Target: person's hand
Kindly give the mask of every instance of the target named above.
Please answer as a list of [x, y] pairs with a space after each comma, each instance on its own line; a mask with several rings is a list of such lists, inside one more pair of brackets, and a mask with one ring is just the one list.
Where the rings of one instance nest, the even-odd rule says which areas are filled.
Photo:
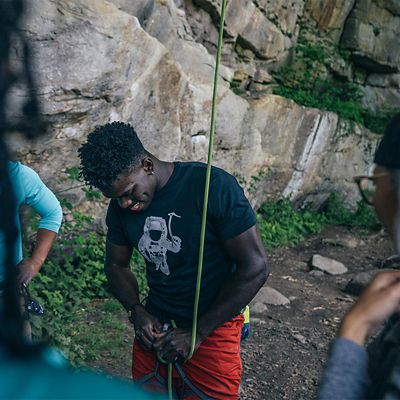
[[153, 343], [162, 331], [162, 326], [158, 319], [146, 311], [144, 307], [138, 306], [135, 311], [133, 322], [135, 333], [135, 337], [149, 350], [153, 348]]
[[[178, 328], [173, 328], [164, 333], [157, 335], [157, 339], [153, 346], [154, 350], [167, 362], [184, 361], [188, 356], [190, 352], [191, 344], [192, 337], [191, 330], [184, 329]], [[195, 350], [199, 347], [201, 341], [197, 340]]]
[[33, 277], [37, 275], [41, 266], [40, 264], [29, 258], [26, 258], [21, 261], [18, 265], [18, 280], [19, 284], [23, 284], [27, 285], [32, 279]]
[[358, 300], [347, 313], [343, 319], [341, 325], [339, 332], [339, 336], [353, 341], [360, 345], [363, 345], [368, 336], [382, 323], [395, 312], [400, 312], [400, 271], [381, 272], [375, 277], [361, 295]]

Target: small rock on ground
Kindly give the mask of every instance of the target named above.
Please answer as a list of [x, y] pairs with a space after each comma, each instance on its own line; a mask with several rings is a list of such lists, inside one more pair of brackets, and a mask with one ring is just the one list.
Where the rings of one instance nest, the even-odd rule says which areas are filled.
[[251, 308], [251, 312], [258, 313], [262, 313], [268, 310], [268, 309], [267, 305], [261, 302], [256, 302], [253, 304], [252, 302]]
[[348, 283], [344, 290], [344, 292], [348, 293], [349, 294], [358, 296], [366, 287], [369, 284], [376, 274], [386, 270], [380, 269], [373, 269], [375, 270], [366, 271], [359, 273], [352, 278]]
[[313, 269], [317, 269], [331, 275], [338, 275], [346, 273], [348, 270], [346, 266], [342, 263], [330, 258], [324, 257], [316, 254], [311, 257], [310, 262], [310, 267]]
[[340, 237], [338, 238], [328, 238], [322, 239], [322, 243], [335, 246], [339, 246], [351, 249], [355, 248], [361, 244], [357, 239], [350, 237]]
[[258, 302], [265, 304], [276, 305], [285, 305], [290, 304], [290, 300], [275, 289], [271, 287], [265, 286], [263, 286], [258, 293], [251, 303], [251, 307], [257, 303]]

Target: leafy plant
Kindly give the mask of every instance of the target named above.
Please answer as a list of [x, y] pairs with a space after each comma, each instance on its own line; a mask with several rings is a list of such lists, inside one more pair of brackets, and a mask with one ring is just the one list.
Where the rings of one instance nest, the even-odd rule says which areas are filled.
[[[300, 34], [295, 51], [294, 61], [292, 65], [282, 67], [274, 76], [279, 85], [274, 89], [274, 93], [293, 100], [297, 103], [309, 107], [315, 107], [320, 109], [337, 113], [340, 117], [365, 126], [374, 132], [381, 133], [391, 117], [400, 110], [396, 109], [380, 110], [374, 114], [362, 105], [362, 94], [361, 86], [355, 83], [335, 79], [327, 74], [327, 65], [330, 57], [327, 50], [320, 42], [312, 43], [308, 42], [304, 35]], [[345, 50], [334, 49], [338, 56], [342, 56], [344, 60], [349, 61], [349, 53]]]
[[265, 246], [269, 248], [296, 244], [303, 239], [307, 235], [316, 233], [320, 231], [325, 224], [324, 216], [310, 210], [305, 209], [297, 212], [288, 198], [282, 198], [276, 202], [272, 201], [268, 201], [262, 205], [258, 211], [258, 222], [261, 238]]
[[359, 227], [369, 229], [375, 229], [379, 227], [379, 223], [372, 209], [362, 202], [358, 203], [355, 210], [351, 210], [345, 207], [343, 200], [339, 195], [333, 194], [328, 200], [323, 210], [319, 211], [315, 211], [308, 208], [296, 210], [288, 198], [282, 198], [276, 202], [271, 200], [263, 204], [257, 212], [257, 217], [260, 234], [264, 244], [267, 248], [271, 248], [290, 245], [295, 245], [309, 235], [319, 233], [326, 225], [343, 225], [351, 227]]
[[82, 181], [82, 180], [80, 176], [80, 172], [78, 167], [74, 166], [75, 167], [67, 167], [65, 170], [66, 174], [67, 174], [69, 179], [73, 181]]
[[[73, 321], [75, 313], [82, 309], [93, 299], [105, 298], [110, 296], [104, 271], [105, 243], [105, 236], [94, 229], [93, 218], [81, 212], [74, 210], [71, 204], [65, 199], [59, 199], [67, 217], [64, 221], [56, 241], [49, 255], [40, 272], [30, 284], [31, 296], [41, 302], [45, 309], [44, 317], [31, 317], [33, 336], [37, 339], [44, 339], [64, 350], [71, 361], [79, 360], [85, 357], [82, 349], [71, 343], [64, 325]], [[137, 278], [140, 291], [144, 297], [147, 291], [145, 262], [136, 250], [132, 256], [131, 267]], [[23, 237], [30, 238], [29, 232], [37, 231], [38, 216], [31, 211], [28, 215], [27, 232]], [[98, 201], [100, 195], [97, 191], [87, 188], [81, 188], [89, 200]], [[79, 171], [73, 167], [65, 169], [71, 180], [79, 179]], [[31, 246], [29, 240], [25, 242], [25, 253]]]
[[128, 345], [121, 346], [121, 341], [130, 340], [133, 336], [133, 328], [126, 318], [126, 314], [118, 301], [114, 299], [93, 300], [83, 308], [78, 309], [71, 320], [67, 321], [63, 328], [65, 333], [69, 340], [64, 346], [69, 348], [73, 348], [77, 350], [74, 354], [73, 364], [76, 366], [83, 366], [89, 362], [93, 364], [109, 361], [111, 357], [116, 363], [117, 369], [122, 363], [128, 370], [131, 360], [130, 352], [125, 351]]
[[331, 224], [359, 227], [372, 230], [376, 230], [381, 226], [374, 212], [373, 208], [367, 205], [362, 201], [358, 202], [355, 209], [352, 210], [345, 207], [343, 199], [339, 194], [332, 194], [329, 198], [323, 210], [323, 213], [326, 219], [326, 224]]

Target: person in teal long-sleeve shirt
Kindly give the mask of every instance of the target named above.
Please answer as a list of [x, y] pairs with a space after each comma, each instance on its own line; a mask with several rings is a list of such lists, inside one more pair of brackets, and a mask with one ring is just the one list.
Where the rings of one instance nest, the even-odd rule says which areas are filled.
[[[18, 230], [18, 235], [15, 244], [15, 256], [14, 263], [18, 269], [18, 280], [20, 285], [27, 285], [31, 280], [39, 271], [45, 260], [55, 239], [61, 225], [62, 217], [62, 210], [59, 202], [55, 196], [45, 185], [35, 171], [19, 162], [7, 161], [8, 171], [14, 193], [17, 211], [24, 204], [30, 206], [40, 215], [40, 220], [36, 237], [36, 243], [33, 251], [30, 257], [23, 258], [22, 247], [22, 235], [20, 222], [18, 212], [15, 217]], [[5, 246], [4, 234], [0, 230], [0, 307], [2, 303], [2, 285], [4, 280]], [[25, 336], [29, 341], [31, 338], [31, 329], [26, 313], [24, 325]]]
[[[17, 210], [23, 204], [27, 205], [33, 208], [41, 217], [37, 233], [36, 244], [31, 257], [23, 259], [22, 248], [22, 239], [20, 223], [18, 214], [16, 217], [19, 233], [16, 245], [15, 252], [16, 258], [14, 263], [18, 265], [19, 271], [19, 282], [22, 284], [28, 284], [31, 279], [38, 273], [46, 258], [61, 225], [62, 217], [62, 210], [58, 200], [55, 196], [45, 185], [41, 180], [37, 173], [30, 168], [18, 162], [8, 161], [8, 168], [17, 204]], [[5, 253], [4, 244], [4, 236], [0, 231], [0, 282], [4, 281], [4, 257]]]

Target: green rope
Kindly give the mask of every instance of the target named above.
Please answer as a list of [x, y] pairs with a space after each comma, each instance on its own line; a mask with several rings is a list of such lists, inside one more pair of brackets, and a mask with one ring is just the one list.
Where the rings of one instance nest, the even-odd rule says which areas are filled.
[[208, 203], [211, 171], [212, 156], [212, 152], [216, 122], [216, 110], [219, 68], [221, 59], [225, 13], [227, 0], [222, 0], [221, 9], [221, 13], [216, 61], [214, 76], [213, 96], [212, 101], [211, 116], [210, 133], [208, 151], [208, 155], [206, 176], [204, 197], [203, 204], [202, 220], [198, 266], [194, 305], [192, 331], [191, 348], [187, 360], [191, 358], [195, 350], [197, 331], [197, 327], [198, 311], [202, 276], [204, 249], [205, 235]]
[[168, 363], [168, 394], [169, 400], [173, 400], [173, 387], [172, 383], [173, 379], [173, 365], [172, 363]]
[[[213, 91], [211, 114], [210, 133], [208, 150], [207, 169], [206, 174], [204, 198], [203, 202], [202, 221], [200, 240], [200, 245], [198, 263], [198, 268], [196, 284], [194, 307], [193, 316], [192, 331], [191, 346], [189, 354], [186, 361], [190, 359], [194, 353], [196, 344], [198, 312], [201, 284], [204, 250], [205, 234], [207, 215], [211, 171], [212, 157], [212, 152], [216, 122], [216, 115], [217, 95], [219, 72], [219, 68], [221, 60], [225, 14], [227, 0], [222, 0], [221, 9], [221, 14], [219, 31], [218, 44], [214, 76]], [[173, 363], [168, 363], [168, 390], [169, 400], [173, 399], [172, 375], [173, 369]]]

